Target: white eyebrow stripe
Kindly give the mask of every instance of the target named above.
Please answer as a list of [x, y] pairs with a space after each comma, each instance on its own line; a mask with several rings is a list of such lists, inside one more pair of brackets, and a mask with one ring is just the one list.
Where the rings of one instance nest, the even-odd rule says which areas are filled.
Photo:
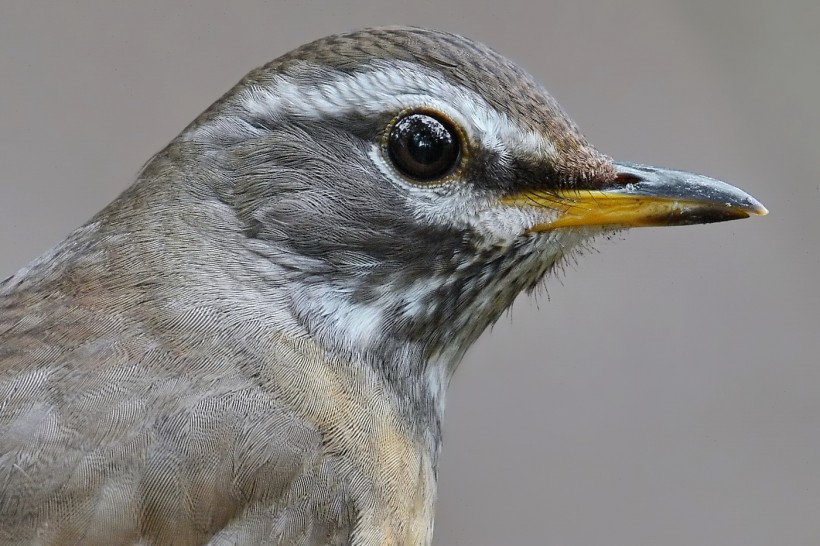
[[255, 115], [272, 119], [285, 115], [314, 120], [353, 113], [374, 114], [408, 108], [427, 107], [442, 111], [463, 127], [469, 137], [481, 143], [483, 147], [503, 154], [512, 152], [516, 155], [549, 159], [555, 157], [556, 151], [552, 142], [543, 134], [517, 124], [510, 117], [494, 108], [478, 94], [468, 89], [448, 83], [437, 73], [404, 61], [377, 61], [351, 74], [314, 66], [308, 73], [314, 82], [319, 74], [327, 77], [324, 83], [308, 83], [305, 76], [275, 75], [270, 86], [252, 86], [241, 93], [237, 99], [242, 108]]

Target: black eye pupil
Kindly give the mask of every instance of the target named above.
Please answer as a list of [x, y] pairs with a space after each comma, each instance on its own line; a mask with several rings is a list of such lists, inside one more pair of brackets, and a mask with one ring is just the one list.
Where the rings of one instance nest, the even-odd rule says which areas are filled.
[[458, 164], [460, 157], [460, 146], [457, 133], [447, 121], [426, 114], [416, 113], [403, 117], [394, 124], [388, 139], [388, 151], [391, 160], [398, 170], [408, 177], [421, 181], [429, 181], [444, 177], [452, 172]]

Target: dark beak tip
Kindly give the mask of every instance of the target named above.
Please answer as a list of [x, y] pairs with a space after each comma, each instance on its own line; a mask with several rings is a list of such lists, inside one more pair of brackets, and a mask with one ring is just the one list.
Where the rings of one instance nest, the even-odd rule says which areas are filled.
[[769, 214], [769, 210], [761, 203], [752, 197], [752, 204], [751, 202], [752, 207], [750, 209], [751, 214], [758, 216], [765, 216]]
[[769, 213], [768, 209], [752, 196], [740, 189], [713, 178], [689, 172], [638, 164], [615, 162], [620, 189], [629, 189], [626, 191], [670, 199], [678, 199], [702, 202], [703, 207], [696, 207], [693, 216], [702, 220], [694, 223], [706, 223], [758, 216], [764, 216]]

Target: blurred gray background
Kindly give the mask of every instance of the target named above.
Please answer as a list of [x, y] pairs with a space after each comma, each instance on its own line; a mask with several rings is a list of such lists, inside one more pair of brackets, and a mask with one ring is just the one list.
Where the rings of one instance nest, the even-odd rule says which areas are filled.
[[0, 5], [0, 277], [7, 276], [89, 218], [127, 186], [143, 163], [250, 69], [315, 38], [364, 26], [404, 23], [450, 30], [484, 41], [530, 70], [557, 98], [598, 148], [616, 158], [700, 171], [747, 189], [772, 211], [768, 217], [708, 226], [634, 230], [569, 267], [538, 300], [523, 298], [470, 352], [450, 388], [435, 545], [820, 545], [820, 259], [820, 37], [820, 3], [813, 1], [675, 0], [491, 1], [218, 2], [1, 0]]

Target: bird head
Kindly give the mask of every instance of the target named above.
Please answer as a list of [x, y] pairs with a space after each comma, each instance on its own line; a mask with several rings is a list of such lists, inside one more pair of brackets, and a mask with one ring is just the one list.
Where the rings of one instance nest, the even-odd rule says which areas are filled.
[[719, 221], [766, 213], [762, 205], [739, 189], [706, 177], [678, 171], [615, 162], [592, 147], [549, 94], [524, 70], [482, 44], [451, 34], [411, 28], [381, 28], [325, 38], [302, 47], [254, 71], [191, 124], [175, 142], [207, 183], [198, 194], [215, 195], [238, 227], [236, 244], [254, 257], [257, 277], [275, 287], [276, 302], [302, 331], [333, 351], [369, 355], [384, 362], [404, 362], [409, 370], [394, 370], [400, 375], [431, 362], [441, 362], [446, 377], [471, 342], [509, 306], [521, 291], [532, 289], [560, 261], [594, 235], [635, 226], [665, 226]]

